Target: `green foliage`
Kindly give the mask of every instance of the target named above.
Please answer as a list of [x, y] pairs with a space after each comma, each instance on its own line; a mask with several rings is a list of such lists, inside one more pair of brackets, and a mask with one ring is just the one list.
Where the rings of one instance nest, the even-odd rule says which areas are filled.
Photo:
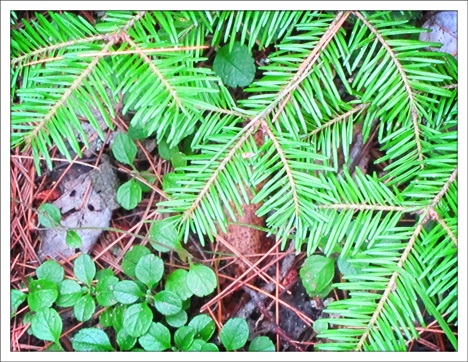
[[252, 83], [255, 75], [255, 67], [254, 60], [251, 53], [246, 46], [240, 44], [237, 41], [232, 48], [231, 50], [229, 45], [226, 45], [217, 52], [213, 65], [213, 69], [225, 84], [231, 87], [245, 87]]
[[82, 242], [81, 238], [77, 232], [73, 230], [69, 230], [68, 232], [67, 230], [66, 241], [67, 245], [70, 247], [75, 248], [79, 248], [82, 246]]
[[40, 339], [49, 341], [53, 341], [57, 344], [59, 344], [59, 339], [62, 329], [62, 320], [60, 316], [54, 309], [45, 307], [37, 310], [31, 320], [31, 327], [32, 333], [35, 337]]
[[[96, 114], [111, 129], [116, 115], [114, 105], [122, 98], [122, 113], [131, 115], [131, 138], [157, 137], [159, 154], [178, 168], [163, 178], [163, 188], [169, 199], [161, 203], [177, 236], [187, 241], [191, 233], [196, 234], [201, 244], [227, 228], [229, 220], [247, 201], [247, 187], [254, 195], [253, 203], [263, 203], [257, 214], [266, 216], [267, 229], [285, 246], [291, 238], [298, 251], [329, 257], [338, 252], [337, 264], [345, 282], [330, 285], [348, 292], [349, 298], [328, 304], [326, 312], [341, 315], [326, 321], [330, 327], [317, 336], [334, 342], [317, 344], [317, 350], [400, 351], [420, 336], [414, 325], [427, 326], [422, 316], [423, 308], [435, 318], [456, 350], [458, 342], [452, 326], [458, 324], [458, 165], [458, 62], [451, 55], [427, 51], [426, 47], [438, 45], [417, 40], [422, 30], [413, 26], [415, 13], [382, 11], [344, 12], [316, 11], [190, 11], [120, 12], [110, 11], [94, 26], [75, 14], [50, 12], [50, 18], [36, 13], [36, 19], [12, 31], [11, 53], [12, 147], [30, 147], [38, 173], [42, 171], [41, 156], [50, 169], [52, 145], [71, 162], [71, 151], [81, 156], [81, 142], [89, 145], [80, 120], [83, 116], [104, 140]], [[204, 46], [221, 47], [221, 56], [243, 47], [254, 54], [271, 47], [272, 51], [253, 79], [236, 102], [205, 56]], [[380, 158], [373, 163], [385, 169], [379, 174], [371, 169], [365, 175], [353, 165], [352, 147], [354, 128], [362, 126], [363, 143], [372, 138]], [[213, 273], [193, 264], [185, 280], [191, 293], [202, 297], [214, 291]], [[107, 275], [97, 283], [109, 297], [101, 301], [115, 309], [113, 327], [121, 331], [125, 306], [119, 305], [110, 290], [119, 280]], [[129, 210], [141, 201], [141, 187], [131, 178], [117, 198]], [[141, 347], [156, 350], [171, 348], [170, 340], [158, 341], [151, 324]], [[42, 303], [37, 290], [27, 296], [37, 311], [55, 301], [51, 280]], [[44, 204], [39, 216], [43, 227], [57, 226], [61, 215]], [[135, 279], [135, 267], [142, 256], [137, 253], [122, 262], [125, 274]], [[209, 343], [195, 336], [189, 349], [212, 349]], [[179, 154], [179, 144], [191, 138], [190, 150]], [[180, 282], [170, 282], [170, 291], [182, 298], [190, 299], [175, 290]], [[259, 147], [252, 137], [258, 130], [264, 138]], [[131, 52], [102, 56], [123, 49]], [[78, 280], [89, 284], [87, 273]], [[76, 298], [72, 286], [68, 298]], [[126, 161], [134, 160], [131, 150]], [[259, 193], [254, 188], [263, 183]]]
[[72, 345], [75, 351], [88, 352], [94, 352], [113, 351], [114, 349], [111, 345], [108, 337], [105, 332], [97, 328], [84, 328], [79, 331], [73, 338]]
[[163, 274], [164, 268], [163, 261], [158, 257], [152, 254], [150, 254], [140, 258], [135, 268], [135, 272], [136, 276], [139, 280], [147, 285], [148, 289], [152, 289], [153, 286], [161, 280]]
[[169, 349], [171, 346], [171, 335], [169, 329], [160, 323], [156, 323], [152, 322], [150, 327], [147, 333], [139, 338], [138, 340], [141, 346], [147, 351], [163, 351]]
[[75, 260], [73, 270], [75, 275], [77, 279], [89, 286], [91, 285], [91, 281], [94, 279], [96, 272], [96, 267], [94, 262], [91, 257], [87, 254], [82, 254]]
[[328, 328], [328, 323], [322, 320], [323, 319], [319, 319], [314, 322], [313, 327], [314, 331], [318, 334], [325, 332]]
[[300, 276], [304, 287], [308, 294], [312, 297], [318, 296], [323, 298], [327, 296], [331, 289], [331, 283], [333, 279], [335, 270], [334, 265], [334, 260], [320, 255], [313, 255], [308, 257], [300, 270]]
[[96, 306], [94, 299], [89, 295], [83, 295], [82, 297], [78, 299], [78, 300], [74, 306], [74, 314], [77, 319], [81, 322], [84, 322], [89, 320], [95, 312]]
[[188, 272], [182, 269], [178, 269], [173, 272], [166, 278], [165, 287], [166, 290], [171, 291], [177, 294], [181, 300], [186, 300], [194, 294], [187, 288], [187, 276]]
[[179, 150], [177, 146], [169, 147], [169, 145], [163, 139], [160, 143], [159, 141], [158, 149], [159, 155], [165, 160], [170, 161], [172, 158]]
[[64, 278], [64, 269], [59, 263], [54, 260], [46, 260], [41, 266], [37, 268], [36, 273], [38, 279], [48, 279], [56, 283], [60, 283]]
[[59, 296], [56, 302], [57, 306], [62, 307], [70, 307], [75, 305], [82, 295], [82, 291], [79, 284], [73, 280], [65, 279], [57, 284], [58, 288]]
[[194, 338], [201, 339], [208, 342], [215, 330], [215, 324], [212, 318], [205, 314], [199, 314], [192, 319], [188, 325], [195, 329], [195, 333]]
[[232, 318], [226, 322], [221, 331], [220, 336], [221, 340], [227, 351], [235, 350], [243, 347], [247, 341], [249, 334], [249, 328], [247, 323], [244, 319], [240, 318]]
[[154, 249], [161, 252], [168, 252], [170, 249], [163, 246], [166, 245], [173, 250], [177, 250], [182, 248], [180, 242], [180, 238], [174, 229], [172, 224], [166, 220], [156, 220], [152, 225], [149, 232], [149, 237], [159, 243], [150, 242]]
[[163, 315], [174, 315], [178, 313], [182, 310], [182, 302], [176, 294], [169, 291], [161, 291], [156, 295], [154, 300], [156, 309]]
[[12, 319], [14, 315], [15, 315], [18, 308], [22, 303], [26, 300], [27, 296], [26, 294], [18, 290], [11, 290], [10, 294], [11, 302], [10, 301], [11, 305], [10, 314]]
[[[190, 298], [193, 294], [188, 287], [188, 271], [181, 269], [175, 270], [168, 281], [171, 288], [160, 290], [157, 285], [164, 275], [164, 262], [147, 248], [136, 244], [127, 252], [122, 261], [122, 269], [132, 280], [127, 279], [119, 280], [110, 269], [102, 269], [96, 272], [96, 265], [89, 255], [83, 254], [74, 260], [73, 273], [78, 282], [72, 279], [64, 279], [64, 268], [54, 260], [45, 261], [37, 270], [37, 279], [30, 279], [28, 293], [23, 293], [17, 290], [11, 290], [11, 317], [15, 315], [17, 309], [26, 299], [31, 312], [23, 317], [23, 324], [31, 323], [30, 333], [39, 339], [56, 342], [55, 348], [61, 348], [59, 338], [62, 331], [62, 320], [56, 309], [61, 308], [72, 307], [75, 318], [80, 322], [90, 321], [98, 310], [103, 307], [108, 308], [101, 312], [99, 320], [103, 327], [114, 329], [116, 333], [115, 342], [120, 350], [130, 350], [138, 343], [146, 351], [161, 351], [171, 348], [171, 332], [163, 323], [155, 323], [155, 319], [164, 319], [169, 327], [176, 329], [176, 336], [182, 336], [183, 328], [193, 330], [193, 336], [187, 339], [181, 348], [179, 339], [174, 339], [178, 349], [201, 351], [215, 331], [215, 324], [211, 317], [203, 314], [193, 318], [187, 327], [188, 317], [186, 310], [190, 305]], [[110, 351], [114, 349], [106, 333], [96, 328], [80, 329], [73, 339], [73, 348], [77, 351]], [[212, 281], [213, 274], [208, 273], [209, 268], [198, 264], [193, 264], [191, 269], [199, 276], [208, 275], [208, 279], [198, 281], [197, 287], [209, 295], [217, 286], [216, 278]], [[206, 350], [216, 349], [210, 344]]]
[[29, 291], [27, 299], [29, 307], [33, 311], [38, 311], [43, 308], [48, 308], [54, 303], [58, 296], [58, 291], [57, 284], [51, 280], [45, 279], [41, 279], [37, 280], [32, 280], [29, 284]]
[[275, 351], [275, 347], [273, 343], [268, 337], [263, 336], [259, 336], [252, 340], [252, 341], [249, 346], [249, 352], [273, 352]]
[[137, 148], [135, 144], [127, 134], [123, 133], [119, 133], [115, 138], [112, 145], [112, 151], [115, 158], [120, 162], [125, 163], [129, 165], [133, 165], [134, 160], [137, 154]]
[[125, 183], [120, 186], [117, 191], [116, 198], [120, 205], [124, 208], [128, 210], [134, 209], [138, 205], [142, 199], [142, 191], [141, 187], [135, 180], [131, 179]]
[[139, 245], [133, 245], [130, 249], [125, 255], [122, 262], [122, 269], [126, 275], [132, 277], [136, 277], [135, 270], [136, 266], [138, 262], [143, 256], [151, 254], [151, 251], [147, 247]]
[[192, 264], [189, 271], [187, 275], [187, 285], [190, 291], [194, 294], [199, 297], [203, 297], [212, 293], [217, 285], [217, 281], [216, 276], [213, 270], [203, 265], [199, 264]]
[[61, 218], [61, 213], [59, 209], [54, 205], [49, 203], [45, 203], [40, 206], [38, 211], [38, 215], [39, 223], [45, 227], [47, 228], [59, 226]]

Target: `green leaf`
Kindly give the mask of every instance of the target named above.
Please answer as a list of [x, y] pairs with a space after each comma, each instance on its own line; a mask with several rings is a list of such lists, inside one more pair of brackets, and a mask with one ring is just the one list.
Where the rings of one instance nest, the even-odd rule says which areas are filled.
[[73, 269], [75, 274], [76, 278], [84, 283], [89, 286], [94, 278], [96, 273], [96, 267], [94, 262], [91, 257], [87, 254], [82, 254], [75, 260]]
[[83, 328], [73, 337], [72, 344], [74, 350], [80, 352], [99, 352], [114, 351], [114, 350], [106, 333], [100, 329], [96, 328]]
[[[161, 252], [167, 252], [171, 250], [179, 250], [183, 248], [180, 243], [180, 239], [173, 225], [169, 221], [165, 220], [156, 220], [151, 227], [149, 231], [149, 238], [158, 242], [159, 243], [150, 242], [154, 249]], [[166, 248], [159, 244], [167, 245], [170, 248]]]
[[179, 150], [177, 146], [170, 148], [168, 144], [165, 140], [161, 140], [159, 143], [158, 148], [159, 155], [165, 160], [170, 161], [173, 155], [179, 152]]
[[148, 330], [151, 324], [153, 318], [153, 314], [151, 310], [146, 303], [139, 303], [131, 306], [126, 310], [124, 315], [123, 326], [126, 330], [129, 335], [135, 337], [139, 337], [144, 335]]
[[74, 312], [75, 316], [80, 322], [84, 322], [89, 320], [92, 316], [95, 311], [96, 307], [95, 301], [94, 300], [89, 294], [82, 296], [77, 302], [74, 307]]
[[96, 286], [96, 299], [100, 305], [104, 307], [111, 306], [117, 303], [117, 300], [115, 299], [113, 291], [115, 286], [119, 280], [116, 276], [105, 276], [100, 280], [99, 280]]
[[112, 151], [115, 158], [120, 162], [125, 163], [129, 165], [133, 165], [134, 160], [137, 154], [137, 148], [135, 144], [131, 138], [127, 134], [123, 133], [119, 133], [115, 138], [112, 145]]
[[157, 293], [154, 299], [156, 309], [163, 315], [173, 315], [179, 313], [182, 309], [182, 302], [176, 294], [169, 291], [164, 290], [158, 293]]
[[58, 298], [56, 301], [57, 306], [62, 307], [70, 307], [74, 305], [80, 298], [82, 294], [81, 288], [79, 284], [74, 280], [66, 279], [57, 284], [59, 293]]
[[67, 245], [72, 248], [79, 248], [82, 246], [82, 242], [81, 238], [76, 231], [72, 230], [68, 230], [70, 231], [67, 231], [66, 240]]
[[117, 201], [121, 206], [127, 210], [132, 210], [141, 202], [142, 198], [142, 190], [140, 186], [135, 180], [132, 179], [127, 182], [121, 185], [118, 190], [116, 196]]
[[230, 318], [224, 325], [221, 331], [220, 336], [222, 342], [227, 351], [232, 351], [243, 347], [247, 341], [249, 334], [249, 328], [247, 322], [242, 318]]
[[51, 228], [60, 225], [61, 217], [61, 213], [59, 209], [54, 205], [49, 203], [45, 203], [40, 206], [38, 210], [38, 219], [40, 224], [46, 228]]
[[125, 305], [118, 305], [114, 307], [114, 310], [112, 314], [112, 324], [115, 330], [118, 331], [122, 329], [125, 316], [125, 313], [129, 306]]
[[52, 281], [58, 283], [62, 281], [64, 277], [64, 269], [57, 261], [53, 260], [46, 260], [42, 265], [37, 268], [36, 273], [38, 279], [47, 279]]
[[58, 343], [53, 343], [44, 351], [49, 352], [65, 352], [65, 351], [62, 346]]
[[192, 343], [190, 345], [185, 351], [188, 352], [201, 352], [203, 348], [203, 346], [207, 344], [206, 342], [200, 339], [194, 339]]
[[219, 352], [219, 350], [217, 346], [215, 344], [211, 343], [206, 343], [202, 346], [201, 351], [204, 352]]
[[104, 268], [106, 269], [101, 269], [96, 272], [96, 276], [95, 277], [98, 281], [104, 277], [109, 276], [114, 276], [114, 274], [113, 270], [109, 268]]
[[249, 346], [249, 352], [275, 352], [275, 347], [272, 341], [268, 337], [264, 336], [259, 336], [253, 339]]
[[190, 346], [194, 340], [195, 334], [196, 334], [196, 330], [192, 327], [188, 326], [184, 326], [177, 329], [177, 330], [174, 335], [174, 341], [179, 350], [186, 351]]
[[28, 295], [18, 290], [12, 289], [11, 288], [10, 295], [11, 300], [10, 305], [11, 305], [10, 312], [11, 318], [13, 318], [19, 306], [26, 300], [27, 296]]
[[210, 294], [214, 291], [217, 285], [217, 281], [216, 276], [212, 269], [203, 265], [199, 264], [192, 264], [188, 273], [187, 278], [187, 285], [190, 291], [194, 294], [199, 297], [203, 297]]
[[165, 315], [165, 317], [167, 324], [171, 326], [171, 327], [178, 328], [184, 325], [185, 325], [188, 320], [188, 318], [187, 314], [185, 310], [181, 310], [177, 313], [172, 315]]
[[26, 312], [23, 318], [23, 325], [28, 325], [26, 324], [31, 323], [32, 319], [32, 318], [35, 314], [36, 313], [32, 311], [28, 311], [27, 314]]
[[131, 350], [135, 344], [137, 340], [138, 339], [132, 336], [131, 336], [127, 333], [125, 329], [121, 329], [117, 334], [116, 339], [118, 345], [121, 350], [124, 351]]
[[166, 278], [165, 289], [172, 292], [177, 294], [181, 300], [186, 300], [194, 294], [187, 288], [187, 278], [188, 272], [183, 269], [177, 269], [173, 272]]
[[225, 84], [231, 87], [245, 87], [252, 83], [256, 71], [253, 57], [247, 46], [242, 45], [238, 42], [235, 42], [234, 46], [231, 52], [229, 52], [229, 43], [221, 48], [216, 55], [213, 65], [213, 69]]
[[171, 162], [174, 168], [175, 169], [185, 167], [187, 164], [187, 160], [185, 154], [181, 152], [176, 152], [178, 153], [174, 153], [171, 158]]
[[135, 302], [145, 294], [143, 293], [135, 282], [128, 280], [118, 281], [113, 290], [113, 294], [118, 303], [127, 304], [131, 304]]
[[171, 335], [169, 329], [159, 322], [157, 323], [152, 322], [150, 327], [147, 333], [139, 338], [138, 340], [141, 346], [147, 351], [162, 351], [166, 350], [171, 347]]
[[104, 327], [109, 327], [113, 325], [113, 315], [114, 309], [112, 308], [108, 308], [101, 313], [99, 317], [99, 323]]
[[58, 291], [57, 284], [47, 279], [40, 279], [38, 280], [33, 280], [29, 282], [28, 304], [31, 310], [37, 311], [45, 307], [48, 308], [54, 303], [58, 296]]
[[52, 341], [59, 344], [59, 340], [62, 330], [63, 325], [62, 320], [59, 314], [54, 309], [48, 308], [43, 308], [35, 312], [37, 313], [31, 319], [31, 327], [32, 333], [36, 338], [49, 341]]
[[318, 319], [314, 322], [313, 327], [314, 331], [318, 334], [320, 334], [328, 330], [328, 324], [327, 322], [320, 319]]
[[122, 266], [123, 272], [127, 275], [131, 277], [136, 277], [135, 270], [137, 264], [140, 258], [151, 253], [150, 249], [144, 246], [138, 245], [134, 245], [125, 255], [122, 261]]
[[303, 284], [308, 294], [312, 297], [318, 296], [322, 290], [328, 288], [334, 276], [334, 263], [333, 259], [319, 255], [313, 255], [308, 257], [300, 270], [300, 276]]
[[190, 321], [188, 325], [192, 327], [196, 330], [195, 338], [198, 338], [207, 341], [211, 338], [215, 330], [215, 323], [211, 317], [205, 314], [199, 314]]
[[136, 266], [135, 271], [136, 276], [139, 280], [147, 285], [148, 289], [152, 289], [153, 286], [160, 281], [163, 275], [164, 271], [164, 265], [163, 260], [153, 254], [149, 254], [141, 257]]

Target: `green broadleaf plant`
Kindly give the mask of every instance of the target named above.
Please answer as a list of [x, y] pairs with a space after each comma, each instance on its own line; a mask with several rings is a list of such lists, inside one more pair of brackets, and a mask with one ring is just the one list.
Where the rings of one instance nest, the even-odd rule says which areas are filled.
[[247, 47], [236, 42], [231, 50], [229, 44], [221, 48], [217, 53], [213, 65], [213, 69], [215, 72], [222, 80], [225, 84], [231, 87], [245, 87], [252, 83], [255, 75], [255, 65], [251, 53]]
[[319, 297], [326, 297], [331, 290], [330, 285], [334, 275], [334, 263], [333, 259], [318, 255], [309, 256], [300, 270], [300, 275], [304, 288], [311, 297], [321, 296]]
[[[435, 318], [453, 347], [457, 350], [458, 296], [457, 246], [458, 242], [458, 157], [458, 68], [454, 56], [425, 50], [439, 44], [420, 42], [417, 35], [424, 31], [410, 24], [407, 17], [388, 11], [254, 11], [110, 12], [94, 26], [75, 14], [50, 12], [49, 18], [36, 14], [37, 20], [12, 31], [11, 55], [12, 147], [31, 147], [37, 171], [41, 172], [41, 157], [51, 169], [50, 146], [54, 146], [71, 162], [70, 150], [81, 156], [79, 137], [89, 146], [79, 117], [87, 119], [104, 141], [105, 136], [90, 108], [98, 111], [107, 126], [113, 129], [114, 105], [123, 97], [122, 113], [132, 115], [130, 124], [175, 152], [180, 142], [192, 135], [191, 148], [174, 177], [165, 177], [163, 187], [168, 199], [160, 204], [178, 234], [187, 242], [191, 233], [197, 235], [201, 244], [227, 228], [229, 221], [247, 200], [246, 187], [254, 194], [253, 203], [263, 202], [257, 214], [266, 216], [266, 226], [284, 247], [291, 238], [297, 251], [328, 256], [335, 252], [350, 265], [340, 269], [352, 272], [332, 287], [348, 291], [349, 298], [328, 304], [326, 312], [342, 316], [328, 319], [331, 327], [317, 336], [337, 342], [316, 344], [316, 349], [339, 351], [401, 351], [420, 336], [414, 324], [427, 325], [421, 314], [424, 309]], [[232, 53], [235, 47], [246, 47], [249, 52], [273, 49], [259, 70], [262, 75], [243, 89], [245, 97], [236, 102], [202, 53], [207, 46]], [[360, 127], [364, 143], [372, 138], [380, 158], [374, 164], [384, 165], [384, 172], [364, 174], [356, 167], [350, 151], [355, 127]], [[136, 196], [120, 195], [128, 207], [135, 205]], [[158, 342], [152, 336], [147, 345], [154, 349], [169, 345]], [[264, 142], [259, 148], [252, 135], [260, 131]], [[209, 292], [198, 286], [190, 290], [198, 296]], [[187, 280], [199, 279], [198, 273], [187, 275]], [[254, 188], [263, 182], [264, 186], [257, 193]], [[106, 56], [118, 50], [131, 50]]]

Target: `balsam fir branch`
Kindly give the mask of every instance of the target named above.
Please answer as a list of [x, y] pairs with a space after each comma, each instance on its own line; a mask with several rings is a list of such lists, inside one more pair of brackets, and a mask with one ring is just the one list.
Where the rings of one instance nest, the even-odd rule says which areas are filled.
[[[394, 12], [250, 11], [119, 12], [107, 12], [95, 27], [77, 15], [50, 13], [50, 20], [37, 13], [37, 19], [12, 32], [11, 86], [12, 106], [12, 147], [31, 147], [38, 173], [43, 158], [52, 169], [50, 150], [53, 145], [71, 161], [70, 149], [81, 156], [78, 133], [87, 145], [80, 115], [88, 120], [104, 140], [104, 134], [90, 108], [98, 109], [110, 128], [116, 115], [114, 106], [121, 101], [122, 113], [133, 115], [129, 124], [173, 148], [190, 135], [192, 155], [186, 157], [187, 165], [177, 168], [172, 186], [164, 190], [169, 198], [159, 205], [185, 240], [194, 232], [203, 246], [206, 237], [214, 242], [220, 230], [226, 232], [229, 218], [236, 222], [235, 214], [248, 202], [245, 186], [254, 194], [252, 203], [262, 203], [256, 215], [267, 215], [266, 226], [284, 246], [292, 238], [297, 252], [320, 253], [347, 261], [354, 272], [332, 286], [349, 291], [349, 298], [328, 304], [326, 312], [341, 316], [325, 320], [336, 326], [317, 335], [328, 342], [317, 344], [317, 350], [406, 351], [408, 343], [420, 337], [417, 326], [426, 327], [422, 308], [435, 318], [456, 350], [458, 341], [449, 323], [457, 323], [457, 173], [458, 74], [456, 61], [451, 55], [425, 50], [438, 44], [419, 41], [416, 36], [424, 31], [396, 18]], [[250, 50], [274, 49], [239, 100], [210, 67], [210, 54], [226, 44], [232, 52], [237, 42]], [[381, 155], [376, 164], [388, 163], [382, 175], [347, 169], [355, 125], [361, 126], [364, 141], [376, 133], [375, 143]], [[263, 143], [259, 147], [252, 136], [261, 131]], [[264, 186], [256, 193], [254, 188], [264, 182]]]

